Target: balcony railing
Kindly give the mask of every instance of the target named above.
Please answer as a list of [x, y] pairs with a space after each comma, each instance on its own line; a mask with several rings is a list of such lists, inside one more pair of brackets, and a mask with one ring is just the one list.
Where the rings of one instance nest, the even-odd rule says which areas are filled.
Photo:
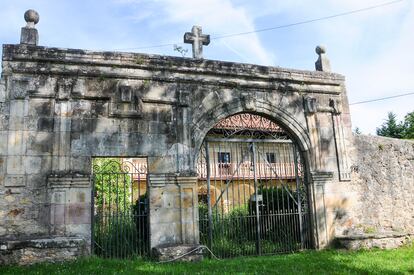
[[[252, 162], [244, 162], [240, 164], [236, 163], [210, 163], [210, 179], [222, 180], [229, 179], [254, 179], [254, 168]], [[260, 162], [255, 165], [257, 179], [295, 179], [295, 170], [294, 163], [260, 163]], [[199, 164], [197, 168], [199, 179], [207, 179], [207, 169], [205, 164]], [[301, 172], [300, 166], [298, 170], [298, 175], [301, 176]]]

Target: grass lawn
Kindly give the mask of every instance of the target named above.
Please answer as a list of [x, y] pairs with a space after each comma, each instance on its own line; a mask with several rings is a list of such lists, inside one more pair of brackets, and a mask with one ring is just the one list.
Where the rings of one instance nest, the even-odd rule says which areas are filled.
[[152, 262], [140, 260], [106, 260], [94, 257], [81, 259], [75, 262], [56, 264], [39, 264], [27, 267], [18, 267], [14, 266], [0, 267], [0, 274], [116, 274], [255, 274], [372, 274], [414, 274], [414, 246], [384, 251], [379, 250], [351, 252], [330, 250], [326, 251], [311, 251], [293, 254], [270, 256], [237, 258], [221, 260], [212, 260], [206, 259], [199, 263], [179, 263], [159, 264]]

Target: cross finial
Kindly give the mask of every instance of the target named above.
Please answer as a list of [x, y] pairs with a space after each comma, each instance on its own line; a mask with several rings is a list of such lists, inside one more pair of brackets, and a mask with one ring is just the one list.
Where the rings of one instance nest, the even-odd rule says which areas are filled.
[[21, 29], [21, 38], [20, 43], [22, 44], [33, 45], [37, 46], [39, 38], [38, 32], [35, 26], [39, 21], [39, 14], [34, 10], [30, 9], [25, 12], [24, 17], [24, 18], [27, 23], [27, 25]]
[[203, 49], [203, 45], [208, 45], [210, 42], [210, 37], [211, 36], [202, 34], [202, 30], [201, 26], [193, 26], [191, 32], [186, 32], [184, 36], [184, 43], [187, 43], [192, 44], [193, 58], [200, 59], [204, 58], [203, 57], [202, 51]]
[[318, 46], [317, 46], [315, 50], [318, 55], [318, 59], [315, 63], [315, 69], [318, 71], [324, 71], [329, 72], [331, 71], [330, 62], [327, 56], [326, 55], [326, 49], [324, 46], [320, 45]]

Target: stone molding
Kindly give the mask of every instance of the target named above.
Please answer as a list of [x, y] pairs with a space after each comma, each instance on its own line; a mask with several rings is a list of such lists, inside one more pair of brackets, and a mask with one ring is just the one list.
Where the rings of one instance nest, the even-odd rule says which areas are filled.
[[[170, 57], [146, 54], [94, 52], [82, 50], [40, 47], [28, 47], [24, 45], [3, 45], [3, 61], [30, 62], [66, 63], [65, 71], [59, 71], [59, 67], [52, 70], [49, 66], [43, 70], [28, 66], [24, 69], [41, 74], [54, 74], [65, 73], [65, 75], [73, 75], [77, 77], [84, 75], [99, 77], [106, 76], [110, 78], [130, 78], [134, 75], [128, 75], [127, 71], [120, 73], [122, 69], [134, 68], [153, 71], [150, 79], [154, 80], [160, 78], [170, 82], [170, 78], [165, 76], [165, 71], [173, 74], [176, 79], [181, 79], [198, 83], [208, 81], [215, 85], [224, 84], [239, 86], [246, 86], [250, 83], [239, 83], [238, 78], [243, 77], [255, 81], [253, 86], [273, 89], [279, 89], [288, 85], [290, 90], [295, 90], [338, 94], [342, 92], [342, 85], [345, 79], [343, 75], [300, 70], [295, 70], [277, 67], [270, 67], [239, 63], [208, 60], [198, 61], [200, 60], [177, 57]], [[86, 65], [93, 66], [94, 70], [79, 71], [79, 65]], [[105, 67], [111, 67], [111, 70], [97, 72], [95, 66], [101, 66], [103, 71]], [[22, 68], [16, 67], [12, 69], [16, 72]], [[156, 72], [163, 71], [164, 76]], [[200, 78], [202, 72], [205, 76]], [[216, 82], [220, 77], [220, 83]], [[263, 80], [267, 83], [259, 83]], [[70, 70], [73, 65], [73, 71]]]
[[334, 173], [330, 171], [314, 171], [316, 172], [311, 172], [311, 176], [312, 180], [315, 184], [316, 185], [323, 185], [327, 182], [331, 181], [333, 179], [333, 175]]
[[149, 180], [149, 186], [154, 187], [162, 187], [166, 185], [167, 184], [174, 184], [175, 182], [175, 176], [170, 174], [154, 174], [150, 173], [148, 174]]
[[307, 114], [324, 113], [331, 113], [336, 116], [341, 114], [342, 112], [341, 104], [340, 100], [332, 98], [329, 98], [329, 106], [321, 106], [314, 97], [306, 97], [304, 98], [305, 106], [305, 111]]
[[51, 188], [75, 188], [73, 187], [83, 188], [81, 187], [87, 188], [91, 186], [90, 176], [65, 176], [61, 177], [61, 176], [52, 175], [48, 177], [48, 187]]
[[197, 182], [197, 177], [191, 176], [180, 176], [172, 174], [150, 174], [152, 173], [148, 174], [149, 178], [149, 185], [153, 187], [162, 187], [168, 184], [188, 185], [192, 185]]
[[196, 183], [198, 178], [193, 176], [177, 176], [176, 179], [177, 184], [182, 185], [192, 185]]

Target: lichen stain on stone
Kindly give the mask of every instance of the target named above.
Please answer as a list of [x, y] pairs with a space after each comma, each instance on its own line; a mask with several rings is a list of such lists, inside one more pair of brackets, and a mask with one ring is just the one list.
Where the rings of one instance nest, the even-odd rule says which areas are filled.
[[19, 214], [23, 214], [25, 212], [24, 208], [19, 208], [17, 209], [13, 209], [9, 211], [8, 216], [11, 217], [15, 217], [19, 215]]
[[78, 192], [77, 195], [77, 201], [80, 202], [85, 202], [85, 193], [83, 192]]
[[26, 205], [32, 202], [31, 201], [29, 198], [23, 198], [20, 200], [20, 204], [22, 205]]
[[77, 205], [73, 205], [75, 206], [70, 206], [69, 209], [69, 216], [73, 218], [73, 217], [77, 217], [82, 216], [83, 212], [84, 212], [82, 207]]
[[4, 197], [5, 200], [10, 203], [15, 201], [15, 197], [11, 196], [12, 195], [8, 195]]

